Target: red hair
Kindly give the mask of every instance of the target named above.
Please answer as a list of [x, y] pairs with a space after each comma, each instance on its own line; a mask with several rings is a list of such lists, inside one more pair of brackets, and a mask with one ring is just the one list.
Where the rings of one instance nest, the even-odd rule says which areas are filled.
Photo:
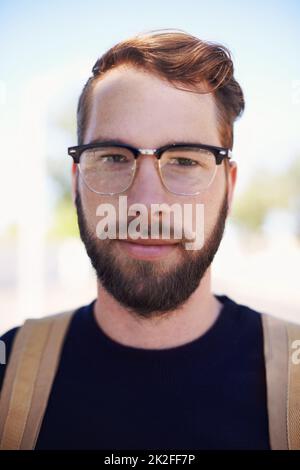
[[90, 112], [91, 95], [94, 85], [107, 72], [113, 68], [126, 64], [145, 70], [171, 83], [174, 87], [190, 91], [203, 92], [203, 82], [208, 86], [208, 91], [213, 94], [217, 107], [220, 140], [223, 146], [233, 149], [233, 125], [235, 120], [242, 115], [245, 105], [243, 91], [234, 77], [234, 69], [230, 51], [220, 44], [204, 41], [181, 30], [157, 30], [141, 34], [120, 42], [103, 54], [96, 62], [92, 70], [93, 76], [88, 79], [80, 96], [77, 109], [77, 136], [79, 145], [83, 143], [85, 130], [87, 126]]

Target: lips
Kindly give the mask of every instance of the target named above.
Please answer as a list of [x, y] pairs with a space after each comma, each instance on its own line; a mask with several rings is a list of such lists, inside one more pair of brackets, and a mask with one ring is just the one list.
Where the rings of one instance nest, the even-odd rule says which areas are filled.
[[176, 249], [179, 243], [178, 241], [174, 240], [167, 240], [167, 241], [156, 239], [142, 239], [132, 240], [126, 239], [128, 240], [117, 240], [117, 242], [122, 250], [123, 250], [130, 256], [135, 258], [144, 259], [153, 259], [167, 256], [170, 253]]
[[121, 240], [119, 241], [124, 241], [130, 243], [147, 246], [162, 246], [178, 244], [179, 242], [179, 240], [173, 239], [166, 240], [160, 239], [144, 239], [140, 238], [135, 240], [128, 238], [125, 240]]

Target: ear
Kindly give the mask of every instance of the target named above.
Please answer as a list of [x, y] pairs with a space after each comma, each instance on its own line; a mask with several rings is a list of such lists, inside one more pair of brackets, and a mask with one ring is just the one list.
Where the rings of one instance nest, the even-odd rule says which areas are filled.
[[228, 216], [231, 212], [232, 204], [234, 191], [236, 183], [237, 175], [237, 166], [236, 162], [233, 161], [229, 161], [227, 173], [227, 179], [228, 199]]
[[72, 170], [71, 168], [72, 173], [71, 178], [72, 176], [72, 186], [71, 188], [72, 200], [75, 207], [76, 190], [78, 177], [78, 169], [76, 164], [74, 162], [72, 165]]

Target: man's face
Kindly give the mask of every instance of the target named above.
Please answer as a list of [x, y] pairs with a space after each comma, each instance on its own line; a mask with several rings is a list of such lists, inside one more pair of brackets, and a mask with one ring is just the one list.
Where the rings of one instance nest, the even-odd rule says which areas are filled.
[[[169, 193], [163, 186], [155, 166], [155, 157], [151, 155], [139, 156], [137, 173], [133, 184], [125, 193], [108, 196], [99, 195], [87, 188], [75, 167], [73, 173], [73, 194], [76, 205], [81, 236], [101, 284], [116, 300], [135, 315], [146, 317], [161, 315], [182, 306], [198, 287], [218, 248], [222, 237], [228, 208], [230, 206], [237, 168], [233, 165], [229, 168], [227, 180], [224, 163], [218, 167], [215, 178], [209, 187], [196, 196], [185, 196]], [[102, 80], [97, 83], [93, 91], [90, 120], [86, 129], [84, 142], [120, 139], [135, 147], [151, 149], [160, 147], [169, 142], [197, 142], [210, 145], [222, 146], [218, 132], [215, 103], [211, 94], [198, 94], [176, 89], [166, 82], [146, 72], [123, 66], [108, 72]], [[142, 203], [150, 210], [151, 204], [193, 204], [204, 204], [204, 246], [199, 250], [186, 250], [183, 242], [169, 244], [171, 240], [161, 240], [165, 245], [155, 249], [134, 245], [130, 242], [113, 239], [99, 240], [95, 230], [99, 219], [95, 212], [100, 203], [109, 203], [118, 208], [120, 195], [127, 195], [127, 205]]]

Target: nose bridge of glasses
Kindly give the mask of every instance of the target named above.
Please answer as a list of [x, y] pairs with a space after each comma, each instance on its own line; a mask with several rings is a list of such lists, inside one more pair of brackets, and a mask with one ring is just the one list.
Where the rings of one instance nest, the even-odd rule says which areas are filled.
[[137, 151], [138, 151], [137, 158], [140, 155], [152, 155], [156, 156], [158, 154], [157, 149], [148, 149], [138, 148]]
[[[138, 157], [144, 156], [146, 157], [145, 161], [153, 161], [153, 162], [157, 172], [159, 163], [158, 160], [160, 157], [159, 149], [147, 149], [137, 148], [136, 150], [135, 159], [137, 164], [137, 161]], [[140, 161], [136, 167], [136, 171], [138, 172], [140, 171], [141, 161]], [[147, 157], [151, 157], [152, 156], [156, 157], [155, 159], [151, 158], [147, 158]]]

